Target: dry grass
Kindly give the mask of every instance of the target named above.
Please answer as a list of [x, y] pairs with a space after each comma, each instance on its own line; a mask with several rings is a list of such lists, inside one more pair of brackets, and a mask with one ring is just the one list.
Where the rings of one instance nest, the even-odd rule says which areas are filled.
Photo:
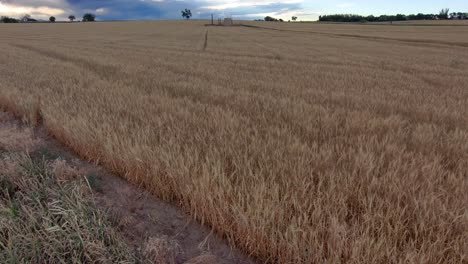
[[181, 249], [180, 245], [178, 245], [177, 241], [171, 239], [167, 237], [150, 237], [145, 243], [142, 249], [142, 255], [149, 259], [153, 259], [155, 263], [159, 263], [172, 264], [176, 263], [177, 256], [179, 255], [182, 249]]
[[352, 262], [462, 263], [468, 261], [468, 89], [467, 50], [466, 27], [404, 26], [366, 26], [257, 23], [256, 26], [280, 27], [282, 31], [239, 27], [206, 29], [201, 22], [148, 22], [35, 25], [0, 25], [0, 57], [0, 99], [3, 106], [33, 123], [41, 119], [52, 134], [84, 157], [95, 159], [133, 182], [138, 183], [163, 198], [178, 203], [199, 220], [209, 224], [243, 250], [267, 262], [294, 263]]
[[0, 123], [0, 195], [0, 263], [158, 263], [162, 264], [175, 263], [181, 254], [181, 249], [176, 242], [166, 237], [151, 237], [146, 241], [141, 241], [138, 246], [131, 248], [128, 238], [124, 237], [116, 223], [121, 219], [116, 219], [110, 213], [97, 209], [91, 189], [95, 187], [90, 176], [86, 177], [81, 170], [71, 165], [62, 159], [48, 159], [48, 155], [42, 155], [45, 151], [43, 139], [34, 137], [28, 127], [20, 129], [13, 123]]
[[439, 43], [463, 46], [468, 47], [468, 22], [464, 20], [458, 21], [414, 21], [396, 22], [393, 24], [378, 22], [380, 23], [367, 23], [363, 24], [349, 23], [292, 23], [246, 22], [247, 25], [258, 26], [282, 30], [287, 30], [315, 35], [320, 34], [328, 36], [346, 36], [361, 39], [369, 39], [389, 41], [396, 40], [406, 42], [420, 42], [426, 45], [430, 44]]
[[121, 238], [114, 231], [103, 213], [97, 210], [89, 196], [89, 191], [84, 181], [64, 181], [59, 174], [53, 173], [52, 167], [45, 160], [35, 159], [22, 155], [8, 155], [0, 158], [0, 220], [0, 263], [7, 263], [111, 263], [135, 263], [136, 259]]

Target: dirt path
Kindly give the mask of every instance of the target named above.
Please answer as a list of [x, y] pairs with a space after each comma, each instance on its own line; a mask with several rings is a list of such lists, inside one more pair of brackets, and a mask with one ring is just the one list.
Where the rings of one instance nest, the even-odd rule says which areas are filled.
[[17, 121], [12, 115], [0, 111], [0, 147], [7, 151], [11, 149], [24, 149], [32, 156], [43, 156], [51, 161], [59, 159], [71, 166], [82, 174], [87, 176], [90, 185], [95, 191], [95, 199], [99, 208], [108, 212], [116, 227], [126, 239], [129, 245], [135, 248], [143, 248], [148, 245], [163, 249], [164, 253], [173, 255], [176, 263], [255, 263], [254, 261], [243, 255], [239, 251], [230, 248], [226, 242], [210, 231], [210, 229], [195, 222], [181, 210], [169, 204], [159, 200], [147, 192], [128, 183], [124, 180], [110, 173], [103, 168], [82, 160], [72, 153], [64, 148], [56, 141], [47, 135], [46, 131], [42, 128], [32, 128]]

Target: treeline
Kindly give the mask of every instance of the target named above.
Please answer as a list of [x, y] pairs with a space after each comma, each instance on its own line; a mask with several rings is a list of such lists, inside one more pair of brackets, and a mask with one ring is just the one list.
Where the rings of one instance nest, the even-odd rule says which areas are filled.
[[320, 16], [318, 21], [325, 22], [379, 22], [394, 21], [417, 20], [430, 20], [434, 19], [433, 15], [427, 14], [421, 14], [415, 15], [407, 16], [401, 14], [395, 15], [387, 15], [375, 16], [371, 15], [369, 16], [365, 16], [350, 14], [336, 14], [334, 15], [328, 15]]
[[468, 19], [468, 13], [458, 12], [449, 13], [449, 9], [444, 9], [438, 14], [421, 14], [423, 13], [407, 15], [401, 14], [394, 15], [390, 15], [372, 16], [374, 15], [365, 16], [350, 14], [346, 14], [324, 15], [319, 17], [319, 21], [324, 22], [388, 22], [395, 21], [418, 20], [432, 20], [455, 19]]
[[[6, 16], [1, 16], [0, 19], [0, 23], [21, 23], [42, 22], [46, 22], [45, 20], [41, 20], [41, 21], [31, 18], [31, 16], [27, 14], [25, 15], [19, 19], [13, 18]], [[82, 23], [83, 22], [92, 22], [96, 20], [96, 15], [95, 15], [91, 13], [87, 13], [83, 15]], [[71, 15], [67, 18], [71, 21], [69, 22], [75, 22], [73, 21], [77, 18], [73, 15]], [[51, 22], [55, 22], [56, 18], [53, 16], [51, 16], [48, 21]]]
[[[280, 18], [281, 19], [277, 19], [270, 16], [266, 16], [263, 21], [278, 22], [284, 22], [284, 20]], [[263, 20], [258, 20], [261, 21]]]
[[0, 19], [0, 23], [18, 23], [19, 21], [19, 19], [12, 18], [5, 16], [1, 16]]

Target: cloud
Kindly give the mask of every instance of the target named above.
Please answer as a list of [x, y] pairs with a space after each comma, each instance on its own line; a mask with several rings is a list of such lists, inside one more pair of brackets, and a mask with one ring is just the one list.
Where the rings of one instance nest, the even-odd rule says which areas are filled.
[[204, 9], [223, 10], [228, 9], [232, 9], [246, 7], [259, 7], [280, 4], [293, 4], [302, 3], [302, 0], [291, 0], [279, 1], [263, 0], [249, 1], [234, 0], [230, 1], [207, 1], [212, 3], [212, 5], [202, 6], [200, 8]]
[[15, 17], [20, 17], [24, 15], [28, 14], [34, 17], [42, 19], [48, 18], [50, 16], [58, 16], [62, 15], [66, 13], [66, 5], [63, 5], [63, 8], [59, 5], [56, 4], [60, 1], [37, 1], [33, 4], [29, 5], [20, 5], [16, 3], [9, 3], [13, 1], [0, 1], [0, 15], [3, 15]]
[[98, 15], [103, 15], [108, 14], [110, 10], [107, 8], [99, 8], [95, 10], [95, 13]]
[[277, 18], [281, 18], [285, 20], [291, 19], [293, 15], [300, 15], [305, 19], [310, 16], [304, 9], [301, 0], [284, 0], [280, 1], [270, 0], [239, 0], [223, 1], [212, 0], [208, 1], [204, 1], [205, 3], [200, 5], [201, 16], [207, 17], [212, 13], [220, 17], [232, 17], [235, 19], [244, 19], [246, 20], [262, 18], [266, 16], [272, 16]]
[[263, 14], [271, 14], [285, 19], [293, 13], [299, 13], [304, 12], [302, 4], [305, 0], [191, 0], [92, 0], [0, 0], [0, 15], [7, 15], [17, 17], [27, 13], [33, 17], [43, 19], [52, 15], [60, 19], [65, 19], [72, 14], [79, 18], [84, 12], [90, 12], [96, 14], [98, 20], [128, 20], [151, 19], [181, 19], [180, 10], [187, 8], [191, 9], [195, 19], [206, 19], [210, 17], [212, 13], [218, 17], [223, 17], [230, 16], [241, 19], [263, 18]]
[[259, 18], [263, 18], [267, 16], [269, 16], [277, 18], [281, 18], [286, 21], [291, 19], [293, 15], [294, 16], [298, 17], [299, 21], [304, 20], [312, 20], [322, 14], [321, 12], [317, 12], [298, 10], [286, 10], [282, 11], [265, 13], [259, 13], [245, 14], [237, 15], [236, 17], [243, 20]]

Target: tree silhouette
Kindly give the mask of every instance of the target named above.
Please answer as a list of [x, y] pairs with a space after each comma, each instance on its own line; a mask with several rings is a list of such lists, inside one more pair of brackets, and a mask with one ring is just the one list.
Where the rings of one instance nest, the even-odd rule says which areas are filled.
[[94, 14], [90, 13], [85, 13], [87, 14], [84, 14], [83, 18], [83, 22], [91, 22], [95, 21], [96, 16]]
[[270, 16], [266, 16], [264, 19], [264, 21], [269, 21], [278, 22], [279, 20]]
[[0, 22], [3, 23], [17, 23], [20, 21], [17, 19], [6, 16], [1, 16], [0, 18]]
[[292, 16], [292, 20], [295, 21], [299, 18], [296, 16]]
[[72, 22], [77, 18], [73, 15], [71, 15], [67, 18]]
[[191, 10], [186, 8], [186, 9], [181, 11], [182, 15], [182, 17], [188, 19], [186, 20], [190, 19], [191, 15], [192, 16]]
[[53, 23], [54, 22], [56, 21], [56, 18], [53, 16], [52, 15], [49, 19], [49, 21]]
[[442, 19], [448, 19], [449, 17], [448, 18], [449, 12], [449, 8], [446, 8], [442, 9], [439, 13], [439, 18]]

